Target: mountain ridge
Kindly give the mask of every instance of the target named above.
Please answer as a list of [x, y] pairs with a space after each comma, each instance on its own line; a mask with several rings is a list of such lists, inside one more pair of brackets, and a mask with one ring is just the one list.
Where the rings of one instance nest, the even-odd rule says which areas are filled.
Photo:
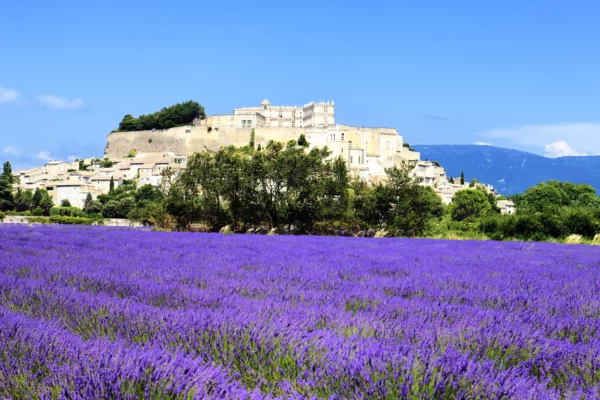
[[524, 192], [527, 188], [548, 180], [570, 181], [576, 183], [588, 183], [600, 193], [600, 156], [574, 156], [554, 158], [550, 158], [523, 151], [487, 145], [414, 145], [413, 148], [421, 153], [421, 159], [437, 160], [446, 168], [448, 176], [458, 177], [463, 170], [467, 180], [475, 178], [484, 183], [491, 184], [502, 194], [508, 195]]

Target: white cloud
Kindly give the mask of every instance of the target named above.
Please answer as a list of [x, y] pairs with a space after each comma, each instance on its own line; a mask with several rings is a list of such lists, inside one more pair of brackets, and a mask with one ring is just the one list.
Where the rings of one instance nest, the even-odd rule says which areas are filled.
[[478, 141], [478, 142], [473, 143], [476, 145], [483, 146], [492, 146], [492, 144], [491, 143]]
[[545, 145], [546, 157], [552, 158], [568, 156], [587, 156], [587, 154], [579, 152], [574, 149], [564, 140], [561, 140], [556, 142]]
[[58, 110], [74, 111], [79, 110], [83, 107], [83, 101], [80, 99], [68, 99], [55, 96], [51, 95], [39, 95], [38, 98], [38, 102], [42, 105], [48, 108]]
[[554, 154], [575, 155], [585, 154], [581, 151], [584, 150], [589, 154], [600, 154], [600, 123], [560, 123], [558, 124], [536, 125], [525, 125], [509, 128], [496, 129], [480, 133], [480, 136], [491, 138], [505, 139], [517, 146], [525, 146], [533, 148], [538, 148], [540, 153], [544, 150], [549, 156]]
[[41, 151], [37, 154], [36, 154], [35, 158], [45, 161], [49, 161], [53, 159], [52, 158], [49, 151]]
[[18, 93], [16, 90], [12, 89], [5, 88], [1, 86], [0, 87], [0, 104], [5, 104], [12, 103], [16, 101], [18, 97]]
[[10, 145], [8, 146], [7, 146], [2, 149], [2, 153], [5, 154], [16, 156], [20, 155], [22, 154], [22, 150], [19, 148], [15, 146]]

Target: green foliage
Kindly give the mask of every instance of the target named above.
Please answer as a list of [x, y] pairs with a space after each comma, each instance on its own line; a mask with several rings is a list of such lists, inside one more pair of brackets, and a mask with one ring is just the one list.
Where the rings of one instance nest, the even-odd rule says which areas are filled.
[[205, 222], [216, 230], [225, 225], [236, 227], [241, 224], [265, 224], [272, 228], [293, 227], [300, 231], [309, 231], [316, 220], [343, 216], [347, 210], [348, 198], [348, 174], [343, 160], [328, 160], [329, 151], [325, 149], [314, 149], [309, 152], [292, 140], [286, 146], [272, 141], [262, 151], [251, 154], [241, 149], [224, 148], [215, 153], [205, 152], [191, 156], [186, 169], [174, 180], [165, 197], [165, 210], [176, 218], [180, 229], [184, 229], [194, 220]]
[[110, 182], [109, 185], [109, 194], [114, 192], [115, 188], [114, 178], [111, 176]]
[[59, 207], [53, 207], [50, 209], [49, 216], [61, 216], [78, 217], [82, 217], [84, 216], [84, 212], [78, 208], [76, 207], [66, 206], [63, 206]]
[[32, 213], [35, 215], [49, 215], [50, 210], [54, 205], [51, 197], [45, 188], [37, 188], [33, 195], [31, 203]]
[[5, 162], [3, 166], [3, 171], [0, 177], [0, 211], [12, 211], [15, 207], [15, 203], [13, 193], [13, 186], [14, 178], [12, 175], [12, 167], [10, 162]]
[[12, 174], [12, 167], [10, 162], [6, 161], [3, 165], [3, 171], [2, 176], [6, 177], [7, 180], [10, 185], [14, 184], [14, 178]]
[[135, 149], [131, 149], [128, 154], [127, 157], [130, 158], [134, 158], [136, 156], [137, 152]]
[[112, 161], [107, 158], [106, 158], [100, 163], [100, 167], [103, 168], [112, 168], [114, 164]]
[[91, 193], [87, 193], [83, 208], [83, 210], [87, 212], [89, 206], [93, 200], [92, 194]]
[[450, 184], [454, 184], [455, 182], [454, 178], [452, 177], [450, 177], [448, 181]]
[[465, 178], [464, 171], [461, 171], [460, 184], [463, 185], [465, 184]]
[[43, 217], [37, 216], [27, 218], [28, 223], [49, 224], [55, 224], [78, 225], [103, 225], [103, 219], [99, 218], [82, 218], [78, 217], [58, 216]]
[[375, 188], [375, 202], [376, 206], [375, 213], [379, 212], [388, 231], [392, 229], [403, 236], [423, 236], [433, 220], [441, 218], [444, 210], [442, 200], [431, 188], [419, 186], [418, 182], [411, 174], [411, 169], [408, 165], [402, 168], [393, 167], [386, 170], [388, 179], [385, 185], [380, 185]]
[[91, 200], [93, 201], [90, 201], [86, 209], [85, 210], [86, 213], [90, 215], [97, 215], [102, 213], [103, 204], [96, 200]]
[[119, 126], [119, 131], [136, 131], [143, 130], [166, 129], [172, 128], [178, 126], [190, 124], [197, 118], [206, 119], [206, 114], [204, 108], [199, 103], [192, 101], [189, 101], [164, 108], [160, 111], [153, 114], [146, 115], [142, 115], [136, 118], [129, 114], [125, 115]]
[[309, 147], [309, 144], [304, 134], [301, 134], [297, 142], [298, 146], [305, 147]]
[[67, 199], [63, 199], [61, 202], [61, 207], [71, 207], [71, 204], [69, 200]]
[[6, 215], [5, 213], [0, 211], [0, 221], [3, 221], [5, 219]]
[[452, 219], [456, 221], [461, 221], [470, 218], [480, 218], [489, 213], [492, 209], [486, 193], [480, 190], [473, 190], [467, 189], [465, 190], [461, 190], [455, 193], [452, 203], [451, 210]]
[[563, 239], [571, 235], [579, 235], [591, 240], [600, 230], [600, 212], [591, 208], [577, 207], [568, 207], [560, 209], [556, 209], [542, 213], [522, 213], [511, 215], [489, 215], [480, 221], [480, 229], [492, 239], [501, 240], [514, 238], [524, 240], [545, 240], [549, 238]]
[[255, 129], [253, 128], [251, 132], [250, 140], [249, 145], [250, 148], [253, 149], [254, 149], [255, 143]]

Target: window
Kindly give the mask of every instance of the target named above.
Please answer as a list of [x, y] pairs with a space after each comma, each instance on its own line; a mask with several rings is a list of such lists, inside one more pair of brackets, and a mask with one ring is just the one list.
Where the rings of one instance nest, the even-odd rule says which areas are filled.
[[341, 140], [344, 141], [344, 133], [341, 133]]
[[327, 113], [328, 111], [328, 107], [324, 107], [324, 112]]
[[279, 127], [282, 127], [282, 121], [279, 121], [278, 124]]
[[283, 115], [282, 111], [279, 111], [279, 115], [278, 113], [279, 118], [282, 118], [283, 117], [282, 113]]
[[265, 110], [267, 110], [267, 105], [264, 105], [263, 108]]

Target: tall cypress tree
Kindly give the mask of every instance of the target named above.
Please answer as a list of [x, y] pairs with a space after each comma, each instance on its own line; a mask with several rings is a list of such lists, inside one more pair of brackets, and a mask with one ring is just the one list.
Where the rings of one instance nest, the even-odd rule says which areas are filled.
[[12, 185], [14, 182], [14, 178], [12, 174], [12, 167], [9, 161], [8, 161], [4, 163], [3, 168], [3, 175], [7, 178], [8, 182], [8, 183]]
[[465, 178], [464, 171], [461, 171], [461, 177], [460, 181], [461, 185], [464, 185], [465, 181]]
[[111, 177], [109, 187], [109, 192], [111, 195], [114, 191], [114, 179], [115, 178]]
[[12, 173], [12, 168], [10, 162], [5, 162], [3, 168], [3, 172], [0, 176], [0, 211], [9, 211], [14, 209], [14, 197], [12, 191], [13, 178]]

